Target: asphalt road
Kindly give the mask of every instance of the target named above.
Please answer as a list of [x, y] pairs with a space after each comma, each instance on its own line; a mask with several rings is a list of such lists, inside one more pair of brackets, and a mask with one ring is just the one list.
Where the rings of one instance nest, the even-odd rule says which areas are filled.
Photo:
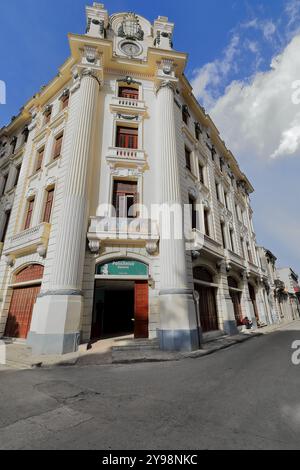
[[143, 449], [147, 450], [206, 449], [300, 449], [300, 366], [291, 364], [292, 342], [300, 339], [300, 321], [291, 327], [246, 342], [199, 359], [190, 359], [179, 362], [154, 364], [93, 366], [60, 368], [50, 370], [0, 371], [0, 449]]

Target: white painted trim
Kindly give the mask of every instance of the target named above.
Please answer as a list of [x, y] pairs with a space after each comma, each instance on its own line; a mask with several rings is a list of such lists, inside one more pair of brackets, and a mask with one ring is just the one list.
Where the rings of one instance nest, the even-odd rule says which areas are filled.
[[101, 279], [99, 280], [141, 280], [148, 281], [150, 278], [150, 276], [134, 276], [126, 275], [122, 276], [112, 275], [107, 276], [105, 275], [95, 275], [95, 279], [97, 280]]
[[213, 287], [217, 288], [221, 287], [219, 285], [214, 283], [210, 283], [203, 281], [195, 280], [195, 279], [193, 280], [194, 284], [197, 284], [202, 285], [208, 287]]

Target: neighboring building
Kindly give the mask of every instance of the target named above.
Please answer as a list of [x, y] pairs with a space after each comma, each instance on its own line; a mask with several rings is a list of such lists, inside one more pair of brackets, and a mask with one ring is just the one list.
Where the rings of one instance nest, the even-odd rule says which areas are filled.
[[298, 319], [300, 316], [300, 308], [299, 297], [300, 291], [299, 280], [299, 276], [290, 268], [278, 268], [277, 271], [278, 277], [281, 282], [284, 283], [285, 288], [283, 292], [281, 288], [281, 295], [288, 298], [289, 310], [289, 319]]
[[[275, 319], [266, 304], [267, 273], [262, 269], [253, 226], [249, 195], [254, 191], [231, 152], [227, 149], [214, 124], [193, 96], [191, 87], [184, 74], [188, 55], [172, 50], [173, 24], [165, 17], [160, 17], [152, 24], [143, 17], [124, 13], [109, 16], [103, 5], [95, 3], [87, 9], [87, 31], [85, 35], [69, 34], [71, 55], [53, 80], [24, 105], [19, 115], [0, 132], [1, 216], [0, 222], [3, 251], [0, 263], [1, 298], [0, 335], [27, 338], [36, 353], [65, 353], [76, 350], [79, 342], [110, 335], [133, 334], [137, 338], [158, 338], [162, 349], [191, 350], [198, 348], [202, 335], [217, 331], [236, 334], [245, 316], [262, 325]], [[168, 207], [173, 207], [176, 232], [182, 226], [176, 207], [189, 209], [184, 225], [186, 238], [173, 235], [167, 239], [165, 226]], [[160, 207], [163, 217], [151, 209], [154, 204]]]

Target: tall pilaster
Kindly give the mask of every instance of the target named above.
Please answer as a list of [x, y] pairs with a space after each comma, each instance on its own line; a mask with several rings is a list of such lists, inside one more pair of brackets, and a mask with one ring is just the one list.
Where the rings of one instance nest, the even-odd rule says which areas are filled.
[[79, 342], [79, 331], [83, 300], [82, 295], [82, 285], [89, 203], [89, 184], [92, 167], [92, 150], [96, 108], [99, 96], [99, 82], [97, 70], [86, 68], [81, 71], [81, 77], [77, 118], [73, 130], [73, 143], [69, 157], [69, 164], [65, 181], [63, 199], [63, 209], [60, 215], [60, 221], [58, 229], [55, 258], [50, 281], [50, 290], [42, 291], [35, 306], [28, 342], [36, 353], [43, 354], [58, 354], [71, 352], [77, 349]]
[[[173, 80], [165, 80], [160, 82], [157, 94], [157, 155], [160, 167], [160, 202], [162, 206], [160, 252], [160, 263], [161, 267], [160, 276], [161, 281], [160, 298], [160, 328], [159, 335], [161, 348], [167, 350], [191, 350], [199, 348], [199, 333], [197, 325], [193, 291], [189, 289], [187, 279], [186, 256], [184, 236], [182, 232], [182, 205], [176, 139], [176, 133], [174, 109], [174, 87]], [[170, 221], [171, 231], [167, 230], [168, 226], [167, 220]], [[172, 217], [174, 221], [174, 227], [172, 227]]]

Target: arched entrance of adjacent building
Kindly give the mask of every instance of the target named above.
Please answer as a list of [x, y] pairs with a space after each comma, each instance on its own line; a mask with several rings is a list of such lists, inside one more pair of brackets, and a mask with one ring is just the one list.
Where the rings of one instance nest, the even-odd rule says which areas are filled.
[[260, 324], [260, 320], [259, 316], [258, 309], [256, 301], [256, 297], [255, 288], [249, 283], [248, 285], [250, 298], [251, 300], [254, 312], [256, 321], [258, 325]]
[[43, 277], [44, 267], [38, 264], [33, 264], [24, 268], [14, 275], [12, 290], [12, 294], [5, 331], [4, 335], [7, 337], [26, 339], [29, 331], [32, 317], [33, 308], [41, 288], [41, 281]]
[[234, 309], [234, 313], [237, 326], [242, 326], [243, 324], [243, 315], [241, 307], [241, 292], [239, 288], [238, 287], [238, 283], [234, 277], [230, 276], [229, 275], [228, 280], [229, 292], [230, 294]]
[[101, 339], [109, 337], [115, 337], [133, 334], [135, 339], [148, 338], [149, 295], [149, 290], [148, 286], [149, 278], [149, 268], [145, 263], [132, 259], [120, 259], [97, 265], [96, 270], [93, 315], [91, 335], [91, 339]]
[[204, 267], [196, 267], [193, 271], [194, 275], [194, 279], [195, 289], [199, 295], [199, 310], [201, 326], [203, 333], [218, 330], [218, 319], [216, 303], [216, 288], [213, 283], [213, 277], [209, 270]]

